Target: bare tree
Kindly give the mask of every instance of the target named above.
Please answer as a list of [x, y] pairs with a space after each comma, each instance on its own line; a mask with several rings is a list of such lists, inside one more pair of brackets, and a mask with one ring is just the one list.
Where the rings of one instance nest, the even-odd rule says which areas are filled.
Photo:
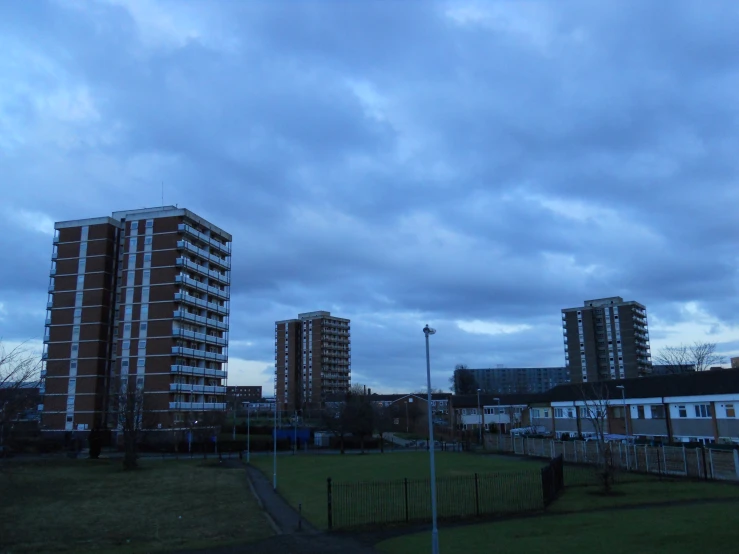
[[374, 416], [373, 418], [376, 431], [379, 436], [381, 453], [384, 453], [384, 436], [388, 433], [392, 432], [394, 419], [392, 414], [390, 408], [378, 403], [373, 406]]
[[717, 344], [697, 341], [690, 345], [669, 346], [661, 349], [654, 361], [659, 365], [663, 366], [667, 374], [675, 374], [684, 373], [688, 371], [705, 371], [718, 364], [724, 363], [724, 357], [716, 353]]
[[16, 417], [18, 411], [23, 409], [27, 405], [32, 394], [39, 385], [40, 381], [41, 360], [24, 344], [19, 345], [7, 351], [0, 340], [0, 446], [4, 440], [5, 424]]
[[145, 424], [144, 396], [142, 387], [130, 386], [128, 378], [123, 378], [119, 382], [116, 400], [118, 411], [118, 428], [123, 437], [124, 455], [123, 465], [126, 470], [137, 469], [137, 461], [138, 447], [144, 434]]
[[477, 380], [473, 371], [472, 371], [464, 364], [457, 364], [453, 375], [450, 379], [450, 388], [455, 395], [472, 394], [476, 393], [478, 387]]
[[615, 470], [610, 443], [605, 439], [608, 432], [608, 424], [609, 394], [607, 385], [600, 383], [582, 384], [580, 390], [582, 399], [585, 405], [581, 412], [582, 418], [590, 423], [595, 434], [597, 451], [596, 464], [598, 478], [604, 493], [609, 494], [613, 485]]

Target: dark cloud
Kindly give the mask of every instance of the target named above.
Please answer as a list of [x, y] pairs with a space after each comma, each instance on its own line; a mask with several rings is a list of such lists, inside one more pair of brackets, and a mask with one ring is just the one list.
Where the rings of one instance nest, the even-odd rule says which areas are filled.
[[[273, 357], [273, 322], [300, 312], [323, 308], [353, 319], [354, 377], [383, 389], [417, 387], [423, 383], [423, 323], [440, 328], [433, 340], [435, 379], [441, 382], [454, 364], [556, 365], [563, 362], [559, 310], [598, 296], [620, 295], [645, 303], [657, 323], [652, 335], [662, 343], [719, 340], [727, 353], [736, 348], [737, 312], [736, 206], [738, 165], [739, 13], [732, 2], [652, 4], [643, 2], [460, 3], [396, 2], [370, 3], [189, 2], [133, 3], [113, 1], [0, 3], [0, 183], [3, 213], [0, 222], [0, 336], [14, 340], [41, 337], [51, 244], [38, 222], [104, 215], [115, 210], [159, 204], [163, 183], [166, 202], [187, 207], [234, 233], [232, 355], [268, 365]], [[457, 322], [497, 323], [486, 335], [462, 331]]]

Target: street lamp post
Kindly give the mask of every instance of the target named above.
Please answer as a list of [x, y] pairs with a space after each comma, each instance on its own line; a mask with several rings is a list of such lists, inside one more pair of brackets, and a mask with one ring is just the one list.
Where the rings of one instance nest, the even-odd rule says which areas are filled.
[[623, 408], [623, 412], [625, 424], [625, 429], [627, 437], [626, 457], [627, 467], [627, 471], [629, 468], [629, 444], [628, 440], [630, 435], [629, 428], [627, 413], [627, 407], [625, 399], [625, 385], [618, 385], [616, 388], [621, 390], [622, 394]]
[[277, 431], [278, 409], [277, 394], [275, 390], [274, 422], [273, 441], [273, 488], [276, 492], [277, 484]]
[[247, 410], [247, 454], [246, 461], [248, 465], [250, 461], [250, 402], [246, 402]]
[[484, 417], [482, 413], [481, 407], [480, 394], [481, 390], [479, 387], [477, 390], [478, 409], [478, 413], [480, 416], [478, 431], [479, 431], [479, 444], [481, 445], [483, 444], [482, 435], [482, 427], [484, 423]]
[[408, 405], [408, 399], [405, 400], [406, 416], [406, 434], [410, 433], [409, 432], [409, 424]]
[[429, 335], [436, 333], [436, 329], [433, 329], [427, 325], [423, 329], [423, 334], [426, 335], [426, 385], [428, 389], [428, 399], [429, 439], [429, 452], [431, 468], [431, 554], [439, 554], [439, 530], [436, 525], [436, 469], [434, 457], [434, 424], [431, 412], [431, 359], [429, 356]]
[[429, 336], [436, 333], [435, 329], [430, 328], [427, 323], [423, 330], [425, 335], [426, 351], [427, 379], [427, 403], [428, 415], [429, 437], [430, 446], [429, 450], [430, 456], [430, 472], [431, 494], [432, 520], [432, 554], [439, 554], [439, 547], [437, 521], [435, 460], [435, 446], [433, 431], [432, 408], [431, 378], [430, 371]]
[[495, 397], [494, 400], [497, 401], [497, 428], [498, 434], [497, 432], [498, 438], [497, 436], [498, 448], [498, 452], [500, 452], [500, 437], [501, 433], [500, 414], [500, 398]]

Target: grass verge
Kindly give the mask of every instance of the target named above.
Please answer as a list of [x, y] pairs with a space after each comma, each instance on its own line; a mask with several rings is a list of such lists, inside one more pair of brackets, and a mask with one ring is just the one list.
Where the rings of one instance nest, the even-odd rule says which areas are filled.
[[[428, 479], [430, 474], [428, 452], [419, 452], [356, 454], [278, 456], [277, 480], [279, 493], [295, 508], [302, 503], [302, 513], [311, 523], [322, 529], [327, 528], [327, 478], [331, 477], [334, 484], [403, 479]], [[437, 477], [463, 477], [481, 473], [516, 470], [533, 470], [543, 465], [540, 460], [524, 461], [519, 459], [493, 456], [477, 456], [464, 453], [436, 452]], [[272, 478], [272, 456], [254, 456], [251, 463], [262, 471], [268, 478]]]
[[0, 476], [0, 551], [25, 552], [153, 552], [255, 541], [273, 535], [272, 531], [250, 490], [243, 469], [225, 469], [215, 461], [141, 461], [141, 470], [122, 472], [120, 461], [94, 460], [60, 460], [51, 462], [7, 465]]

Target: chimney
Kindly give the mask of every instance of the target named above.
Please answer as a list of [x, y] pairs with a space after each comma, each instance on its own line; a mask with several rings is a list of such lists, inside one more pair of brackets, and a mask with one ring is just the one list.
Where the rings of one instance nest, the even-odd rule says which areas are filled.
[[367, 388], [365, 384], [364, 387], [364, 395], [367, 395]]
[[367, 390], [367, 394], [371, 396], [372, 392], [371, 394], [371, 388], [368, 388]]

